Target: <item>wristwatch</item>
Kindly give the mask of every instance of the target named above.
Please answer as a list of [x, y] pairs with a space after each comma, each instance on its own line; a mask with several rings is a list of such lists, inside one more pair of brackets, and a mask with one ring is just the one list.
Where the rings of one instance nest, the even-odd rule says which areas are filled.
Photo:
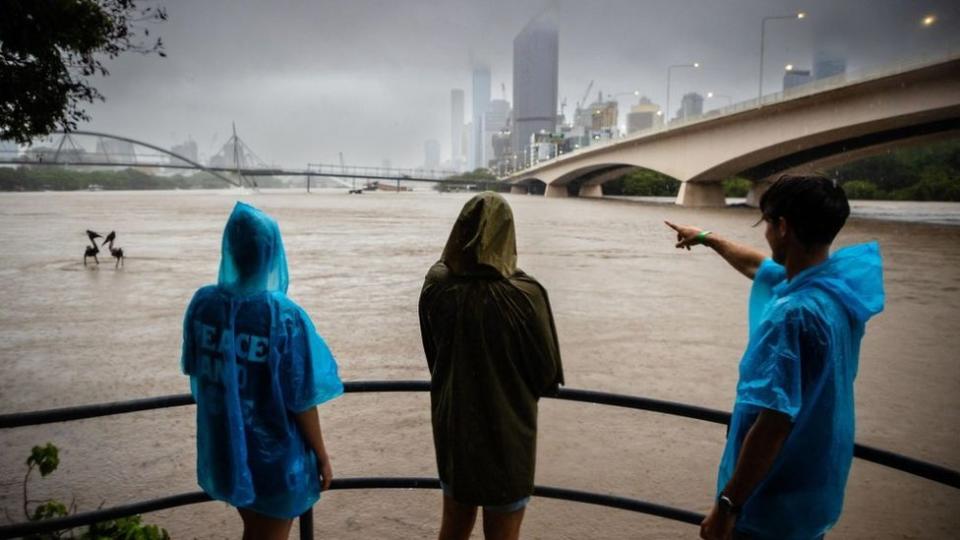
[[734, 504], [732, 500], [726, 495], [721, 493], [718, 497], [717, 503], [721, 511], [726, 514], [736, 516], [740, 511], [740, 507]]

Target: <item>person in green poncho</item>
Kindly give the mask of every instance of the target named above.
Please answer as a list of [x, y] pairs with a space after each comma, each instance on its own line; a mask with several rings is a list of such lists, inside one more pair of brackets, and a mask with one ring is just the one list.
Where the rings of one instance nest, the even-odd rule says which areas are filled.
[[431, 376], [431, 404], [435, 451], [443, 495], [443, 517], [439, 536], [441, 540], [468, 539], [475, 523], [478, 505], [483, 507], [484, 534], [487, 539], [518, 539], [524, 510], [533, 492], [537, 433], [537, 405], [539, 397], [556, 392], [563, 379], [558, 343], [547, 292], [536, 280], [518, 268], [513, 213], [503, 196], [487, 191], [468, 200], [453, 227], [440, 260], [429, 269], [420, 297], [419, 310], [422, 340]]

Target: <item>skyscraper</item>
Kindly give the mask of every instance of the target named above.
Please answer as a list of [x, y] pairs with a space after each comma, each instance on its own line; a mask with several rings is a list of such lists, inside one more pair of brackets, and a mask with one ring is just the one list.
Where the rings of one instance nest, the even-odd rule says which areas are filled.
[[489, 67], [480, 65], [475, 67], [473, 71], [472, 98], [472, 130], [471, 145], [469, 155], [469, 169], [473, 170], [486, 166], [485, 150], [484, 123], [486, 113], [490, 103], [491, 78]]
[[846, 72], [846, 59], [837, 51], [829, 49], [821, 49], [816, 52], [814, 56], [813, 75], [814, 79], [818, 80], [842, 74]]
[[684, 95], [681, 102], [681, 107], [677, 115], [677, 119], [684, 119], [702, 115], [703, 106], [703, 97], [699, 94], [695, 92], [691, 92]]
[[459, 170], [463, 154], [463, 147], [461, 144], [463, 136], [464, 120], [464, 93], [462, 89], [451, 89], [451, 162]]
[[425, 141], [424, 146], [425, 157], [424, 164], [424, 168], [432, 170], [439, 168], [441, 157], [440, 143], [433, 139]]
[[556, 23], [552, 12], [545, 12], [532, 20], [527, 25], [515, 38], [513, 44], [513, 96], [514, 118], [512, 134], [512, 146], [516, 155], [525, 156], [530, 143], [531, 135], [540, 131], [553, 132], [556, 127], [558, 100], [559, 44]]
[[783, 89], [785, 92], [793, 88], [806, 84], [811, 81], [811, 74], [809, 70], [789, 69], [785, 71], [783, 79]]
[[480, 166], [488, 166], [489, 162], [494, 159], [493, 137], [502, 130], [507, 128], [510, 111], [510, 105], [506, 100], [500, 99], [490, 101], [483, 123], [483, 136], [484, 156], [485, 162]]
[[627, 134], [652, 128], [660, 122], [660, 116], [656, 113], [660, 112], [659, 106], [653, 104], [649, 98], [642, 96], [637, 105], [633, 106], [627, 116]]

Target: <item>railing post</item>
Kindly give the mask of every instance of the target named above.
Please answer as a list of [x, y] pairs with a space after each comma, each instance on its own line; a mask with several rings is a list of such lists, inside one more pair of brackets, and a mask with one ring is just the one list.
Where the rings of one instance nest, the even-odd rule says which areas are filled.
[[299, 536], [300, 540], [314, 540], [313, 528], [313, 507], [311, 507], [299, 517]]

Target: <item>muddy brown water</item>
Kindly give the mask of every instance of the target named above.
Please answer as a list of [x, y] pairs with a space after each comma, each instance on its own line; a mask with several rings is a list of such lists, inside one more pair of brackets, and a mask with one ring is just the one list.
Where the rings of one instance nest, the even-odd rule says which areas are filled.
[[[426, 379], [415, 304], [425, 271], [437, 259], [453, 220], [469, 194], [377, 193], [349, 196], [340, 191], [259, 193], [167, 192], [30, 193], [0, 195], [0, 411], [13, 412], [186, 392], [189, 386], [179, 370], [181, 316], [194, 289], [216, 278], [222, 226], [235, 200], [243, 199], [273, 214], [280, 223], [290, 264], [291, 296], [307, 309], [338, 359], [344, 380]], [[763, 248], [762, 230], [751, 228], [757, 213], [749, 209], [696, 210], [621, 201], [508, 196], [516, 216], [521, 267], [538, 278], [552, 296], [568, 387], [634, 394], [729, 410], [733, 396], [738, 360], [746, 341], [746, 302], [749, 283], [707, 250], [676, 251], [662, 219], [697, 224]], [[837, 241], [838, 246], [878, 239], [885, 258], [887, 310], [868, 325], [856, 387], [858, 440], [960, 470], [960, 332], [960, 226], [852, 219]], [[704, 512], [710, 507], [725, 429], [698, 421], [596, 405], [542, 401], [537, 483], [622, 495]], [[0, 504], [14, 520], [22, 516], [20, 484], [30, 446], [52, 441], [62, 449], [60, 471], [31, 481], [31, 497], [73, 498], [82, 510], [195, 490], [193, 409], [185, 407], [74, 422], [0, 431]], [[423, 394], [353, 394], [321, 407], [321, 419], [337, 476], [435, 476], [427, 396]], [[861, 461], [854, 461], [843, 515], [832, 538], [949, 538], [960, 526], [960, 491]], [[316, 538], [396, 539], [436, 537], [440, 494], [429, 490], [369, 490], [326, 493], [316, 508]], [[535, 498], [524, 521], [523, 538], [694, 538], [697, 528], [622, 510]], [[213, 502], [146, 515], [146, 520], [166, 527], [174, 538], [239, 538], [240, 519], [222, 503]], [[107, 255], [96, 270], [81, 264], [86, 228], [118, 231], [118, 241], [129, 257], [118, 272]], [[910, 208], [883, 206], [883, 212], [906, 212]]]

